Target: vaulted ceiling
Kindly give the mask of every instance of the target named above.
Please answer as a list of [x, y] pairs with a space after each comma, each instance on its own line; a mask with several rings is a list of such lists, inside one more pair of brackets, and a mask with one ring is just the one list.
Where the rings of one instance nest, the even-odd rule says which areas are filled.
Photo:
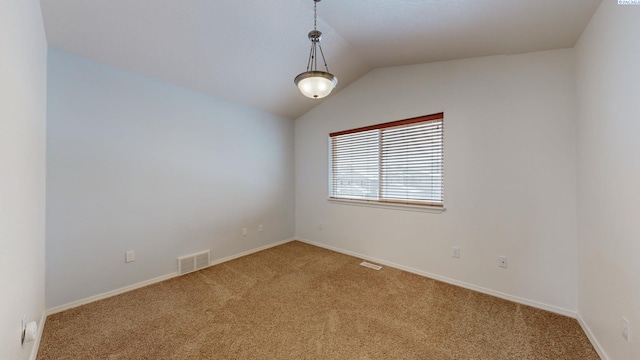
[[[303, 98], [293, 83], [293, 78], [305, 70], [310, 46], [307, 34], [313, 27], [313, 0], [41, 0], [47, 39], [50, 46], [133, 72], [166, 81], [234, 102], [295, 119], [322, 101]], [[602, 0], [325, 0], [318, 3], [318, 29], [323, 32], [322, 43], [329, 69], [339, 78], [338, 91], [374, 68], [492, 55], [521, 53], [573, 47]]]

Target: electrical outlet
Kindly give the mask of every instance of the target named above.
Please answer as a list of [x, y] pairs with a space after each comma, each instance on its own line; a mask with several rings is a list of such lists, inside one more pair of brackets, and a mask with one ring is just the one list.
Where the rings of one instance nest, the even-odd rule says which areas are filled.
[[628, 342], [630, 342], [630, 321], [623, 317], [622, 320], [622, 335], [624, 339]]
[[498, 263], [499, 267], [503, 268], [507, 268], [507, 257], [505, 256], [499, 256], [498, 259]]
[[261, 232], [263, 232], [264, 229], [263, 224], [260, 224], [258, 227], [258, 231]]
[[242, 227], [242, 236], [247, 236], [248, 232], [248, 230], [245, 226], [243, 229]]
[[452, 257], [456, 258], [460, 258], [460, 248], [458, 247], [452, 247]]
[[129, 251], [126, 251], [125, 256], [125, 262], [128, 263], [135, 261], [135, 251], [133, 250]]
[[318, 230], [322, 231], [323, 229], [323, 225], [321, 222], [318, 226]]

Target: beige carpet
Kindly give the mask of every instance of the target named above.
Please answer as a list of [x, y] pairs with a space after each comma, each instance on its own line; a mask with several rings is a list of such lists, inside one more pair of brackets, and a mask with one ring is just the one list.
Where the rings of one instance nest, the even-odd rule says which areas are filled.
[[50, 316], [46, 323], [37, 359], [380, 359], [599, 359], [576, 320], [514, 303], [387, 267], [378, 271], [359, 266], [359, 259], [298, 242], [293, 242], [180, 277]]

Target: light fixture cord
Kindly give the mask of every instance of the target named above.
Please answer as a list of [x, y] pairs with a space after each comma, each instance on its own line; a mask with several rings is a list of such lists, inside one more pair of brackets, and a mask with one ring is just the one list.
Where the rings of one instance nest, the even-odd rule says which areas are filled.
[[[313, 60], [312, 69], [313, 71], [317, 70], [317, 52], [316, 48], [317, 42], [312, 40], [313, 51]], [[314, 1], [314, 31], [317, 31], [317, 1]]]

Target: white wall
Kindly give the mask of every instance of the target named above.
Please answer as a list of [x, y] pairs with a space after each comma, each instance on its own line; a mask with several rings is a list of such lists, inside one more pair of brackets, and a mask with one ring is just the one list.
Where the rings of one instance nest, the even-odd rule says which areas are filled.
[[44, 312], [45, 228], [45, 149], [46, 115], [46, 75], [47, 47], [38, 0], [9, 0], [0, 2], [0, 359], [28, 359], [34, 343], [20, 344], [21, 322], [23, 314], [29, 320], [40, 320]]
[[[292, 237], [294, 225], [293, 121], [207, 96], [196, 92], [113, 68], [51, 48], [49, 55], [49, 98], [47, 140], [47, 245], [46, 306], [50, 308], [175, 272], [177, 257], [210, 248], [212, 261]], [[136, 262], [124, 264], [125, 250], [136, 250]], [[249, 227], [249, 236], [241, 237], [241, 228]], [[264, 232], [258, 233], [258, 224], [264, 224]]]
[[[296, 121], [296, 236], [324, 245], [382, 260], [435, 276], [567, 314], [575, 314], [577, 303], [575, 157], [575, 94], [574, 51], [570, 49], [513, 56], [498, 56], [374, 70]], [[327, 137], [330, 132], [434, 113], [445, 113], [445, 213], [438, 214], [336, 204], [327, 201]], [[508, 255], [509, 269], [502, 269], [497, 266], [497, 255]], [[461, 259], [451, 258], [451, 246], [461, 246]]]
[[[579, 314], [609, 359], [640, 359], [640, 230], [639, 226], [640, 178], [640, 6], [618, 6], [614, 0], [607, 0], [602, 3], [576, 47], [579, 62], [578, 67], [578, 194], [579, 283]], [[621, 320], [623, 316], [632, 322], [631, 343], [626, 343], [621, 335]]]

